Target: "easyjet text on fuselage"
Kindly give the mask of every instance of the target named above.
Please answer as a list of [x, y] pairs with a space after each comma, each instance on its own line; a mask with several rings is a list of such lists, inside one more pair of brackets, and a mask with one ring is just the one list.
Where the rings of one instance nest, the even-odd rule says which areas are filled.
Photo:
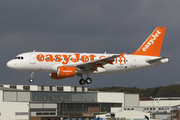
[[[81, 55], [80, 53], [75, 53], [73, 54], [67, 54], [69, 55], [63, 54], [54, 54], [56, 55], [50, 54], [38, 54], [36, 57], [37, 61], [41, 62], [45, 61], [46, 62], [62, 62], [63, 65], [65, 65], [69, 63], [70, 61], [74, 63], [81, 62], [79, 61], [86, 62], [93, 61], [97, 59], [107, 58], [105, 57], [107, 56], [101, 55], [102, 56], [97, 55], [100, 57], [96, 57], [98, 56], [93, 54], [87, 55], [83, 55], [85, 54]], [[123, 57], [124, 60], [125, 65], [126, 63], [126, 57], [125, 59], [124, 54], [120, 54], [119, 60], [120, 58], [120, 64]], [[115, 63], [117, 63], [117, 58], [113, 60], [115, 60]]]

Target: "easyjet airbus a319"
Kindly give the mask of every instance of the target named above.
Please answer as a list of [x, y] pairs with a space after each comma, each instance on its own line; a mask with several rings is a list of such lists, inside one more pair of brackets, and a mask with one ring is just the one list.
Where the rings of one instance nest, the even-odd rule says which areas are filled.
[[[31, 73], [29, 81], [31, 84], [33, 81], [34, 72], [46, 72], [50, 73], [51, 78], [54, 79], [64, 79], [69, 77], [73, 77], [76, 75], [81, 77], [79, 81], [80, 84], [83, 85], [86, 83], [89, 84], [93, 81], [92, 80], [89, 76], [92, 74], [99, 74], [116, 73], [127, 72], [145, 68], [159, 65], [165, 63], [169, 62], [169, 57], [159, 57], [166, 29], [166, 27], [157, 27], [153, 32], [147, 39], [140, 47], [137, 51], [131, 54], [122, 53], [120, 54], [109, 54], [103, 53], [105, 54], [89, 53], [75, 53], [53, 52], [38, 52], [32, 51], [34, 52], [23, 53], [18, 55], [13, 59], [8, 62], [7, 65], [10, 68], [21, 71], [26, 71]], [[87, 76], [85, 80], [83, 77], [84, 73]]]

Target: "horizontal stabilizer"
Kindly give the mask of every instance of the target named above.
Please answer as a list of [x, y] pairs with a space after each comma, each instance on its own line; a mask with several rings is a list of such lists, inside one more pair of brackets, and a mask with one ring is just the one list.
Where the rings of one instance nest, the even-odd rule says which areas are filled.
[[169, 62], [169, 60], [170, 56], [166, 57], [162, 57], [154, 59], [150, 59], [149, 61], [149, 59], [145, 61], [148, 62], [150, 64], [152, 64], [158, 62], [165, 63]]

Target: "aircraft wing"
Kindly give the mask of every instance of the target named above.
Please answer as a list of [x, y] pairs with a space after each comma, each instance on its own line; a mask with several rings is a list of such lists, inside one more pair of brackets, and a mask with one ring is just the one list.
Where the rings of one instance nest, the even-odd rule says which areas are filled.
[[104, 58], [96, 60], [83, 63], [81, 63], [70, 65], [66, 65], [69, 66], [73, 66], [78, 68], [83, 71], [84, 70], [98, 71], [97, 70], [98, 67], [105, 68], [103, 66], [107, 64], [113, 64], [114, 60], [114, 58], [116, 58], [120, 56], [121, 55], [114, 55]]

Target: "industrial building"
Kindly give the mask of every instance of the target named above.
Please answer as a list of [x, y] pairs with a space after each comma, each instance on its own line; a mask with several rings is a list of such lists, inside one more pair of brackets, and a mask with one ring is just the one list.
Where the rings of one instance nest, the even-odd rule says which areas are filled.
[[89, 118], [89, 116], [93, 117], [112, 118], [121, 118], [130, 120], [144, 118], [145, 115], [150, 118], [159, 119], [166, 119], [172, 117], [178, 120], [178, 115], [180, 116], [178, 111], [180, 107], [178, 106], [180, 102], [180, 98], [164, 98], [152, 99], [143, 101], [139, 100], [139, 94], [131, 94], [120, 92], [110, 92], [88, 91], [87, 87], [58, 86], [52, 86], [22, 85], [0, 85], [0, 120], [60, 120], [61, 118], [80, 117], [84, 116]]
[[[110, 92], [89, 92], [87, 87], [82, 87], [60, 86], [40, 86], [32, 85], [28, 86], [24, 85], [0, 85], [0, 96], [2, 96], [0, 99], [0, 120], [22, 120], [34, 119], [41, 120], [50, 118], [59, 119], [63, 117], [89, 116], [95, 117], [96, 114], [111, 113], [111, 107], [122, 107], [126, 105], [130, 104], [134, 106], [139, 106], [139, 95], [137, 94], [114, 93]], [[133, 103], [127, 99], [132, 96], [134, 99]]]

